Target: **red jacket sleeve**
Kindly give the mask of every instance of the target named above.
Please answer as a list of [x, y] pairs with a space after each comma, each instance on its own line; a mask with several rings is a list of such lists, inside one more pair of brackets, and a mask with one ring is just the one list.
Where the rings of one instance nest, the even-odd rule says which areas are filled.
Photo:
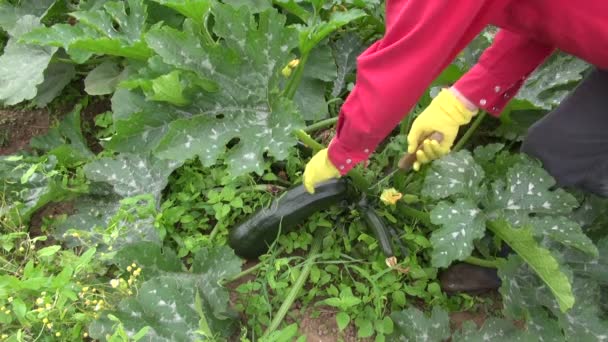
[[329, 158], [343, 176], [358, 163], [367, 159], [373, 150], [408, 113], [427, 87], [454, 58], [489, 22], [491, 15], [506, 1], [488, 0], [464, 0], [456, 2], [441, 0], [387, 0], [387, 19], [385, 36], [366, 50], [357, 60], [357, 74], [356, 85], [342, 106], [337, 127], [337, 134], [329, 145]]
[[480, 57], [479, 62], [453, 85], [470, 101], [494, 116], [498, 116], [508, 102], [519, 90], [528, 76], [554, 51], [553, 47], [543, 44], [528, 37], [504, 30], [500, 30], [497, 34], [493, 43]]

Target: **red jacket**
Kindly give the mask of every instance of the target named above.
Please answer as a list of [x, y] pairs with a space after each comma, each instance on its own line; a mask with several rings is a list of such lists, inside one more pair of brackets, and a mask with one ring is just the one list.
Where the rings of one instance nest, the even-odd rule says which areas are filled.
[[519, 89], [527, 77], [556, 49], [572, 54], [602, 69], [608, 69], [608, 0], [486, 0], [386, 0], [386, 35], [358, 57], [356, 85], [341, 109], [336, 136], [329, 145], [329, 158], [343, 175], [358, 163], [367, 159], [376, 147], [407, 114], [428, 86], [453, 59], [489, 24], [500, 28], [493, 43], [482, 55], [478, 63], [454, 85], [466, 98], [496, 117], [509, 100]]

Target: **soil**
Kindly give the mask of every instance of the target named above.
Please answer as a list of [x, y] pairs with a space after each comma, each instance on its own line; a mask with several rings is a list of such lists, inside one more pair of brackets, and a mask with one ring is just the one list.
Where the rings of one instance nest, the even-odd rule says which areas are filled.
[[30, 110], [0, 109], [0, 155], [9, 155], [23, 149], [28, 149], [30, 140], [32, 137], [46, 133], [51, 125], [50, 112], [46, 109]]

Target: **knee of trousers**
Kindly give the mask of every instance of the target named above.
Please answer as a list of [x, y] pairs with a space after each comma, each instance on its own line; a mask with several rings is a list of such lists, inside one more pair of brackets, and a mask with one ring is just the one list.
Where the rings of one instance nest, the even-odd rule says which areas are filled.
[[568, 148], [566, 139], [560, 138], [555, 134], [551, 134], [548, 130], [555, 128], [549, 127], [546, 121], [540, 120], [530, 127], [524, 140], [521, 147], [521, 151], [534, 158], [540, 160], [544, 168], [556, 181], [559, 186], [573, 186], [581, 182], [582, 178], [577, 172], [573, 172], [571, 163], [559, 152]]
[[547, 130], [556, 128], [552, 125], [541, 120], [530, 127], [521, 147], [521, 151], [534, 158], [540, 160], [545, 170], [555, 179], [558, 186], [563, 187], [570, 187], [574, 188], [608, 198], [608, 161], [601, 158], [590, 165], [588, 162], [580, 163], [582, 162], [572, 156], [572, 148], [567, 138], [563, 136]]

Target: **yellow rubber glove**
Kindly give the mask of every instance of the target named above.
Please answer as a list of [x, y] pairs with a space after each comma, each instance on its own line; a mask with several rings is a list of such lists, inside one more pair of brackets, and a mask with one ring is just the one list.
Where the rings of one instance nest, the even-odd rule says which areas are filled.
[[[444, 89], [435, 97], [431, 103], [414, 121], [407, 138], [408, 144], [408, 153], [416, 153], [417, 160], [413, 166], [414, 170], [418, 171], [421, 165], [442, 157], [449, 152], [453, 144], [458, 133], [459, 127], [469, 123], [477, 111], [470, 111], [449, 89]], [[428, 139], [421, 140], [434, 132], [442, 133], [444, 139], [440, 142]], [[422, 144], [422, 148], [418, 150], [419, 144]]]
[[307, 164], [303, 176], [303, 182], [306, 189], [309, 193], [313, 194], [315, 185], [324, 181], [334, 178], [338, 178], [341, 176], [338, 170], [328, 158], [328, 152], [327, 148], [316, 153]]

